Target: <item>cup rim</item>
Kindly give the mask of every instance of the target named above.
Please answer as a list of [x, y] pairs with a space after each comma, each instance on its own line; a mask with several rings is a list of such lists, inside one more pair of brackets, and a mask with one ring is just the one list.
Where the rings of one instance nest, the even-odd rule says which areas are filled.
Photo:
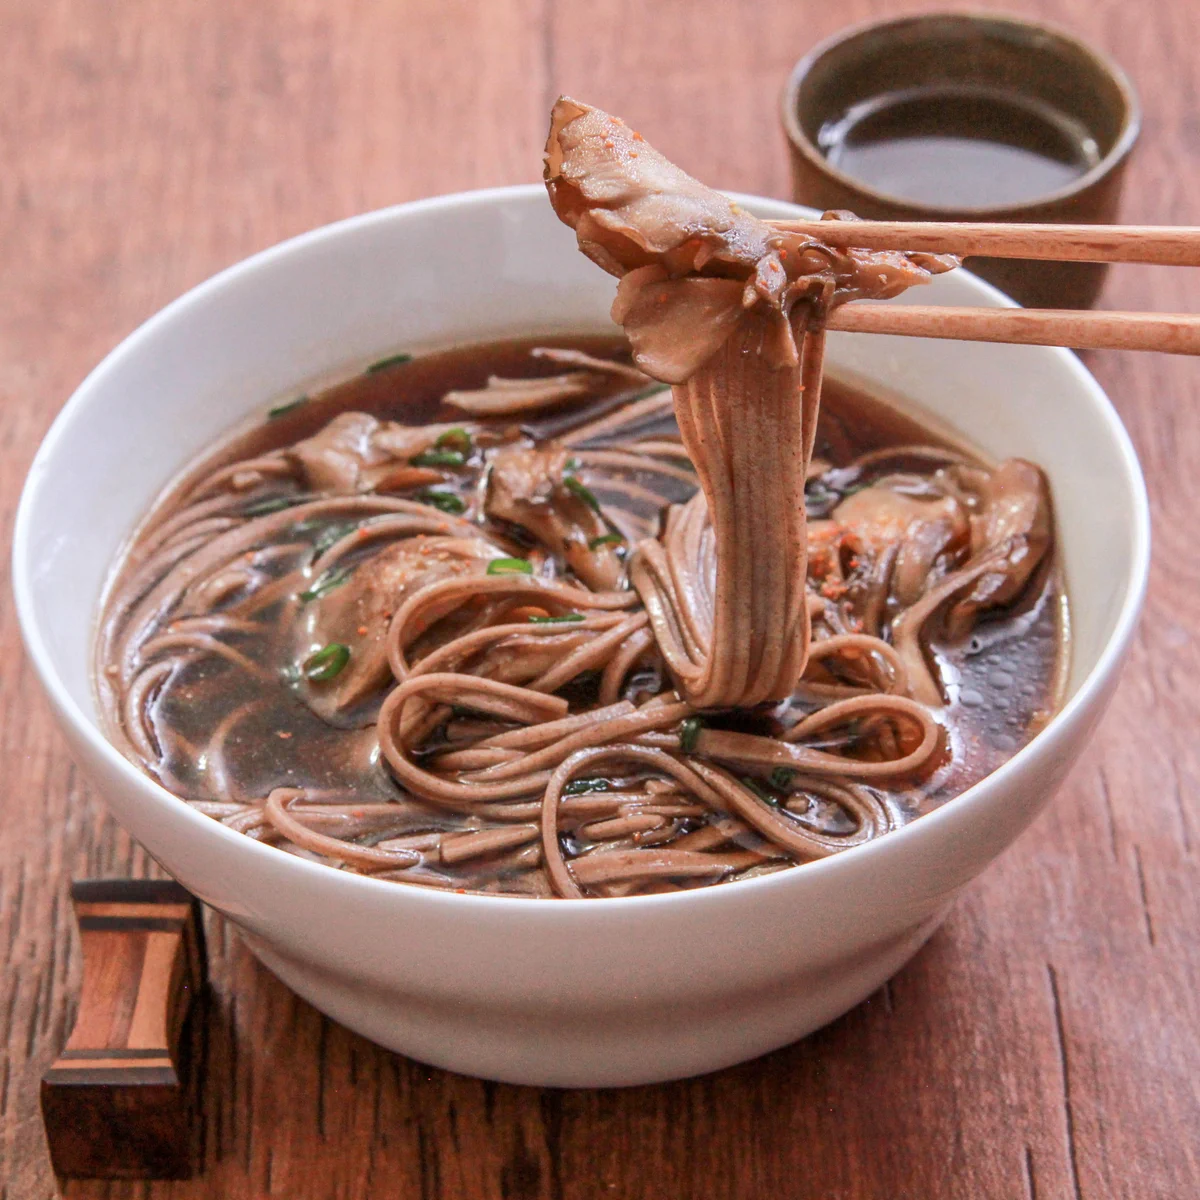
[[[966, 219], [1029, 212], [1074, 199], [1117, 170], [1128, 158], [1141, 132], [1142, 110], [1138, 95], [1126, 72], [1109, 56], [1057, 24], [987, 9], [971, 11], [935, 10], [918, 14], [865, 21], [851, 25], [820, 41], [794, 64], [781, 95], [781, 122], [791, 150], [806, 159], [815, 169], [878, 204], [917, 210], [936, 218], [958, 216]], [[935, 22], [952, 22], [962, 25], [998, 25], [1040, 32], [1072, 47], [1112, 80], [1121, 95], [1124, 112], [1120, 130], [1111, 148], [1094, 167], [1064, 186], [1018, 203], [1003, 203], [969, 206], [953, 206], [921, 202], [876, 188], [833, 165], [807, 135], [798, 118], [798, 95], [801, 84], [818, 61], [835, 49], [870, 32], [891, 28], [918, 26]]]
[[[33, 509], [57, 445], [78, 413], [127, 356], [139, 353], [160, 327], [185, 316], [189, 310], [283, 257], [333, 242], [361, 229], [435, 211], [544, 199], [543, 184], [525, 184], [440, 195], [365, 213], [304, 232], [231, 265], [171, 301], [120, 342], [79, 384], [46, 433], [26, 476], [16, 514], [10, 562], [15, 605], [23, 640], [40, 682], [60, 720], [129, 787], [156, 805], [169, 806], [174, 819], [189, 823], [199, 836], [221, 839], [244, 856], [268, 855], [275, 865], [320, 884], [364, 895], [395, 895], [398, 902], [454, 906], [464, 913], [503, 904], [515, 914], [553, 912], [565, 921], [585, 912], [624, 920], [634, 908], [721, 903], [721, 898], [785, 886], [799, 874], [812, 883], [847, 870], [873, 856], [898, 852], [970, 809], [1063, 736], [1103, 699], [1133, 636], [1148, 582], [1151, 532], [1146, 484], [1132, 441], [1107, 395], [1072, 351], [1051, 347], [1038, 348], [1063, 359], [1094, 402], [1097, 416], [1118, 448], [1133, 498], [1133, 543], [1130, 566], [1113, 629], [1077, 689], [1038, 734], [989, 775], [929, 813], [882, 838], [799, 866], [803, 868], [681, 893], [606, 898], [602, 904], [548, 904], [537, 898], [457, 892], [395, 883], [332, 868], [294, 856], [248, 838], [192, 808], [125, 757], [68, 690], [55, 665], [38, 613], [31, 582]], [[789, 210], [800, 217], [811, 217], [814, 210], [775, 198], [732, 192], [728, 195], [752, 212], [759, 208]], [[1014, 302], [978, 277], [970, 276], [982, 299], [1009, 308]], [[96, 613], [90, 607], [85, 617], [91, 627]]]

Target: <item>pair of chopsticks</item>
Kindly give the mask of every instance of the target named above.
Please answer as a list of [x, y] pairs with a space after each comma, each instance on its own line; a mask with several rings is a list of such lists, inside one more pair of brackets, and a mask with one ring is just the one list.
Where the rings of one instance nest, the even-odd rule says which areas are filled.
[[[808, 236], [832, 245], [866, 249], [920, 251], [957, 255], [1043, 260], [1200, 266], [1200, 227], [1098, 226], [987, 223], [792, 220], [769, 222], [775, 228]], [[1200, 315], [1186, 314], [892, 305], [866, 303], [841, 305], [831, 313], [826, 326], [832, 330], [980, 341], [1066, 346], [1078, 349], [1154, 350], [1171, 353], [1200, 355]]]

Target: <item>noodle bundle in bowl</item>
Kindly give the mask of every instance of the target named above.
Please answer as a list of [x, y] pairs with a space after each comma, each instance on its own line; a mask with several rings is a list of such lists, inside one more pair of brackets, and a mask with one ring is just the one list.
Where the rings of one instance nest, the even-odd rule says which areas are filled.
[[[423, 424], [401, 423], [390, 408], [413, 387], [407, 354], [307, 403], [302, 437], [289, 410], [203, 463], [156, 507], [134, 541], [109, 602], [99, 654], [102, 700], [131, 757], [202, 812], [256, 838], [355, 872], [427, 886], [578, 899], [683, 890], [770, 873], [875, 839], [978, 778], [1044, 723], [1056, 702], [1067, 623], [1053, 566], [1050, 497], [1041, 471], [1020, 459], [990, 465], [913, 424], [900, 435], [868, 397], [821, 412], [826, 312], [851, 298], [892, 296], [958, 264], [940, 256], [845, 250], [774, 229], [682, 173], [615, 117], [564, 98], [555, 107], [545, 163], [550, 200], [586, 255], [619, 279], [613, 311], [630, 344], [498, 346], [427, 359], [417, 368], [435, 409]], [[1036, 680], [999, 731], [973, 718], [964, 674], [988, 691], [997, 669]], [[977, 630], [991, 648], [966, 663]]]

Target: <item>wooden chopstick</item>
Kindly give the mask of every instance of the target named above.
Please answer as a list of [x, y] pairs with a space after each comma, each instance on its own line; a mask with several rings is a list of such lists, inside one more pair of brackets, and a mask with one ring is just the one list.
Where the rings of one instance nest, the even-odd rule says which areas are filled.
[[[788, 220], [768, 222], [775, 228], [808, 236], [830, 245], [875, 250], [921, 251], [944, 254], [1067, 261], [1148, 263], [1161, 265], [1200, 266], [1200, 227], [1173, 227], [957, 222], [893, 221]], [[867, 303], [843, 305], [830, 312], [826, 326], [832, 330], [978, 341], [1068, 346], [1077, 349], [1151, 350], [1200, 356], [1200, 315], [924, 306]]]
[[865, 302], [838, 306], [828, 315], [827, 326], [830, 330], [977, 341], [1065, 346], [1080, 349], [1154, 350], [1168, 353], [1200, 355], [1200, 316], [1174, 313], [1096, 312], [1008, 308], [920, 306]]
[[788, 220], [768, 222], [776, 228], [805, 235], [832, 245], [881, 250], [912, 250], [959, 255], [1067, 261], [1142, 263], [1200, 267], [1200, 227], [1177, 227], [996, 223], [971, 222]]

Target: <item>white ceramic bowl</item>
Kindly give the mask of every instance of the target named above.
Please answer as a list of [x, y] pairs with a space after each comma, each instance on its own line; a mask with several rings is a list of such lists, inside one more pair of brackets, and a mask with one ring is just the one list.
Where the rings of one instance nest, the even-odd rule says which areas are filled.
[[[313, 864], [251, 840], [188, 808], [138, 771], [104, 740], [88, 675], [93, 627], [101, 587], [118, 546], [164, 482], [230, 425], [314, 379], [394, 351], [551, 330], [605, 331], [614, 282], [581, 257], [538, 185], [437, 198], [355, 218], [299, 237], [226, 271], [174, 302], [125, 341], [84, 381], [54, 424], [31, 469], [15, 526], [14, 587], [27, 647], [77, 761], [106, 796], [118, 820], [180, 881], [236, 924], [260, 959], [292, 988], [341, 1023], [401, 1053], [457, 1071], [520, 1083], [583, 1086], [645, 1083], [704, 1072], [755, 1056], [798, 1038], [854, 1006], [900, 967], [936, 928], [958, 891], [1007, 846], [1047, 802], [1104, 709], [1136, 621], [1146, 579], [1150, 538], [1143, 481], [1127, 435], [1104, 394], [1073, 355], [1060, 350], [846, 335], [831, 337], [830, 362], [913, 397], [995, 455], [1023, 455], [1042, 464], [1052, 480], [1075, 635], [1068, 703], [1045, 731], [996, 773], [941, 809], [880, 841], [795, 870], [684, 894], [585, 902], [476, 897], [381, 882]], [[921, 291], [919, 301], [1000, 305], [1002, 296], [958, 272]], [[794, 206], [742, 196], [745, 205], [769, 217], [796, 214]]]

